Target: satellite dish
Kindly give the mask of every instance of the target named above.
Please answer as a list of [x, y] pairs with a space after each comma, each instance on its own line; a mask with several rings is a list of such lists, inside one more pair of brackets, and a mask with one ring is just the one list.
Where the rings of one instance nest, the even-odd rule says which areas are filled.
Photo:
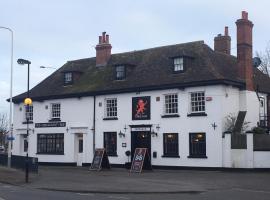
[[261, 62], [261, 59], [258, 57], [254, 57], [253, 60], [253, 67], [257, 67], [256, 68], [260, 66]]

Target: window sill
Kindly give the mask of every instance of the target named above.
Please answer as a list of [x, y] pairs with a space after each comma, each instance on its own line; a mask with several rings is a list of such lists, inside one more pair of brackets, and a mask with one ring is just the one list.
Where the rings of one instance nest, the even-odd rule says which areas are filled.
[[118, 120], [118, 117], [106, 117], [108, 118], [103, 118], [103, 120]]
[[28, 123], [26, 122], [22, 122], [22, 124], [33, 124], [33, 121], [29, 121]]
[[160, 157], [167, 158], [180, 158], [180, 156], [178, 155], [163, 155]]
[[108, 154], [109, 157], [118, 157], [118, 155], [116, 154], [110, 154], [112, 155]]
[[35, 153], [38, 155], [64, 155], [64, 153]]
[[48, 121], [50, 122], [57, 122], [62, 120], [59, 118], [53, 118]]
[[204, 112], [200, 112], [198, 113], [191, 113], [187, 115], [187, 117], [191, 117], [202, 116], [206, 116], [208, 115]]
[[191, 156], [187, 156], [187, 158], [199, 158], [205, 159], [209, 158], [205, 155], [189, 155]]
[[181, 116], [178, 114], [165, 114], [167, 115], [162, 115], [161, 118], [177, 118]]

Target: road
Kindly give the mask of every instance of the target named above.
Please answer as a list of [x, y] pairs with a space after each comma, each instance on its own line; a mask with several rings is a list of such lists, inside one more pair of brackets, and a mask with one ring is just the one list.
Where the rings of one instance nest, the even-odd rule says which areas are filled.
[[203, 192], [196, 192], [169, 194], [164, 193], [162, 194], [157, 193], [143, 194], [112, 194], [108, 193], [102, 194], [80, 193], [76, 193], [53, 191], [49, 191], [29, 188], [22, 186], [15, 186], [3, 184], [0, 183], [0, 200], [55, 200], [62, 200], [60, 199], [69, 200], [130, 200], [155, 199], [159, 200], [163, 199], [170, 200], [182, 199], [187, 200], [196, 200], [194, 199], [207, 200], [215, 199], [222, 200], [242, 200], [269, 200], [270, 196], [270, 190], [263, 190], [247, 189], [235, 188], [220, 190], [210, 190]]

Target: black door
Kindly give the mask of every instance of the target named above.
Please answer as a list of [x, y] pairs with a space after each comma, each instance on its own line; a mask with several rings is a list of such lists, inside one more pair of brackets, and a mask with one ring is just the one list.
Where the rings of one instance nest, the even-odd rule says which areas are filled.
[[150, 131], [137, 131], [135, 132], [131, 132], [132, 137], [131, 138], [131, 162], [133, 159], [134, 153], [136, 148], [148, 148], [149, 157], [151, 158], [151, 136]]

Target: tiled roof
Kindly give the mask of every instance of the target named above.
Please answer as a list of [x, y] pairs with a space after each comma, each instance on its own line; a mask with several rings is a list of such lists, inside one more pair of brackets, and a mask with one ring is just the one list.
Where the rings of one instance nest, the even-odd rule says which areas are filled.
[[[214, 51], [202, 41], [193, 42], [173, 45], [123, 53], [116, 54], [112, 54], [107, 66], [103, 67], [96, 67], [96, 57], [70, 61], [68, 62], [55, 72], [33, 88], [30, 92], [30, 97], [34, 100], [39, 100], [54, 99], [95, 95], [102, 94], [161, 89], [164, 88], [183, 87], [199, 85], [222, 84], [227, 84], [234, 85], [238, 87], [244, 87], [245, 83], [237, 77], [236, 69], [237, 65], [236, 57]], [[259, 90], [265, 92], [270, 93], [270, 79], [265, 75], [261, 73], [258, 69], [255, 69], [255, 83], [259, 85]], [[63, 81], [63, 72], [74, 71], [81, 72], [81, 77], [70, 86], [64, 86]], [[183, 73], [173, 73], [173, 57], [185, 56], [185, 69]], [[115, 80], [115, 65], [126, 64], [126, 80]], [[25, 93], [14, 97], [13, 102], [20, 102], [26, 97]]]

